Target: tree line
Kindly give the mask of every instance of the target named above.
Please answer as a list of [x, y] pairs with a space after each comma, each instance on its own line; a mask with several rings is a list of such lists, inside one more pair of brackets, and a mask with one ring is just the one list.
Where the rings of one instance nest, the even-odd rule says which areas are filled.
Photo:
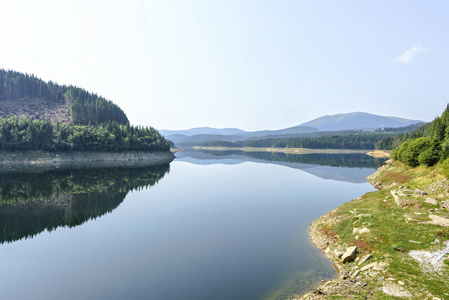
[[[395, 135], [390, 133], [368, 132], [359, 132], [348, 134], [337, 134], [337, 132], [333, 135], [314, 137], [288, 138], [271, 138], [256, 140], [236, 141], [238, 142], [217, 141], [204, 144], [204, 146], [244, 147], [259, 147], [298, 148], [325, 149], [340, 149], [363, 150], [371, 150], [376, 148], [376, 143], [385, 138], [394, 136]], [[380, 143], [377, 147], [381, 146]]]
[[440, 161], [445, 161], [449, 156], [449, 104], [440, 117], [435, 118], [433, 122], [427, 124], [414, 131], [410, 134], [396, 137], [405, 140], [396, 148], [392, 152], [392, 158], [413, 167], [420, 165], [432, 166]]
[[121, 124], [117, 122], [109, 122], [95, 126], [91, 125], [84, 125], [54, 124], [48, 121], [38, 120], [19, 119], [15, 117], [4, 119], [0, 117], [0, 150], [35, 150], [58, 151], [168, 151], [170, 148], [170, 142], [165, 139], [158, 131], [151, 127], [132, 126], [128, 124]]
[[11, 99], [19, 99], [25, 97], [32, 97], [45, 99], [61, 103], [69, 100], [70, 106], [70, 110], [73, 123], [78, 125], [99, 124], [112, 121], [122, 124], [129, 124], [129, 121], [125, 113], [114, 103], [102, 97], [72, 85], [68, 86], [55, 84], [52, 81], [46, 82], [32, 75], [25, 74], [15, 71], [0, 69], [0, 100]]
[[151, 188], [169, 172], [169, 165], [157, 166], [157, 167], [131, 169], [117, 168], [81, 170], [61, 170], [42, 173], [16, 173], [0, 174], [0, 225], [2, 229], [0, 233], [0, 244], [34, 236], [44, 230], [52, 231], [61, 226], [75, 227], [89, 220], [94, 219], [114, 210], [122, 203], [129, 191]]

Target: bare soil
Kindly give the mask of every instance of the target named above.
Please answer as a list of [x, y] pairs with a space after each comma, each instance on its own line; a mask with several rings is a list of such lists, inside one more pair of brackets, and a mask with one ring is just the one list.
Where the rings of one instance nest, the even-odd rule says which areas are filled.
[[20, 119], [25, 118], [35, 120], [45, 120], [50, 121], [53, 123], [59, 122], [60, 123], [70, 124], [72, 121], [68, 101], [60, 102], [56, 102], [44, 99], [27, 97], [22, 97], [24, 98], [14, 99], [0, 100], [0, 117], [5, 118], [16, 116]]

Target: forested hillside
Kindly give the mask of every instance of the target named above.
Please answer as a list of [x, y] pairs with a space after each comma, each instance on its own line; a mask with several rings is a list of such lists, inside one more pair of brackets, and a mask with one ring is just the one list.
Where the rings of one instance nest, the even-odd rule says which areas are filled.
[[449, 104], [441, 117], [437, 117], [434, 121], [423, 126], [409, 134], [404, 134], [397, 137], [393, 143], [397, 144], [401, 145], [392, 151], [392, 158], [414, 167], [420, 165], [432, 166], [440, 161], [444, 161], [449, 166], [449, 144]]
[[52, 82], [46, 82], [32, 75], [0, 69], [0, 150], [18, 151], [23, 150], [73, 151], [168, 151], [171, 144], [154, 129], [150, 127], [131, 126], [124, 112], [112, 102], [78, 87], [59, 85]]
[[20, 120], [16, 117], [6, 119], [0, 118], [0, 150], [35, 150], [58, 151], [168, 151], [170, 148], [170, 143], [160, 135], [158, 131], [150, 127], [138, 127], [111, 122], [96, 126], [90, 125], [81, 125], [53, 124], [49, 121], [45, 121], [22, 119]]
[[203, 146], [222, 147], [266, 147], [289, 148], [331, 149], [340, 149], [363, 150], [382, 149], [391, 150], [394, 144], [400, 145], [394, 140], [400, 135], [408, 137], [409, 133], [421, 127], [423, 123], [396, 128], [389, 128], [379, 129], [374, 132], [356, 131], [347, 131], [325, 132], [312, 133], [307, 137], [273, 138], [258, 139], [232, 142], [228, 141], [217, 141], [203, 144]]
[[[125, 114], [118, 106], [102, 97], [75, 86], [68, 86], [55, 84], [52, 81], [46, 82], [34, 76], [13, 71], [0, 69], [0, 116], [5, 117], [10, 117], [16, 115], [30, 119], [37, 119], [53, 121], [55, 124], [58, 119], [51, 118], [48, 110], [60, 109], [62, 111], [67, 110], [70, 115], [70, 119], [64, 118], [63, 121], [78, 125], [97, 124], [113, 121], [123, 124], [128, 124], [129, 122]], [[30, 101], [38, 99], [42, 102], [33, 101], [34, 109], [23, 109]]]

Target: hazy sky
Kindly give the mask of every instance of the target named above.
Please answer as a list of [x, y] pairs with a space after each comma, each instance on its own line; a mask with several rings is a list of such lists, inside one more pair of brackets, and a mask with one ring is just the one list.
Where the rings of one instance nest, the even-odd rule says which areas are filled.
[[236, 127], [248, 130], [275, 129], [293, 126], [323, 115], [359, 111], [430, 121], [442, 112], [449, 100], [449, 1], [310, 1], [214, 0], [192, 1], [186, 0], [130, 1], [40, 1], [0, 0], [0, 67], [34, 74], [39, 77], [62, 84], [73, 84], [106, 97], [121, 106], [133, 124], [149, 125], [159, 129], [183, 129], [200, 126], [221, 127]]

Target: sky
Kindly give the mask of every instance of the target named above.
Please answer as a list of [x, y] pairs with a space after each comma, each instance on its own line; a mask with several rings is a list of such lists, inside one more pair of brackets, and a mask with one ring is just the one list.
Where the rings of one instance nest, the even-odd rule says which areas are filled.
[[321, 116], [358, 111], [428, 121], [441, 114], [449, 101], [449, 1], [344, 1], [223, 0], [93, 1], [47, 1], [1, 0], [0, 5], [0, 68], [24, 72], [61, 84], [72, 84], [103, 96], [120, 106], [134, 125], [152, 126], [158, 129], [185, 129], [204, 126], [220, 128], [234, 127], [246, 130], [278, 129], [295, 126]]

